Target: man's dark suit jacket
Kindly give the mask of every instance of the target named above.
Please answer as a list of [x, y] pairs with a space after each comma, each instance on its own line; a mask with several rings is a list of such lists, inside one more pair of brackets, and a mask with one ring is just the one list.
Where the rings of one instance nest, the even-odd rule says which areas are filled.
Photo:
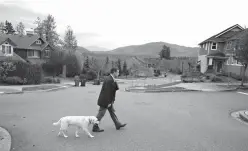
[[113, 103], [115, 100], [115, 95], [117, 90], [119, 90], [118, 84], [115, 82], [114, 81], [114, 80], [111, 75], [110, 75], [106, 77], [103, 83], [102, 87], [98, 100], [98, 104], [100, 107], [104, 107], [107, 108], [109, 104]]

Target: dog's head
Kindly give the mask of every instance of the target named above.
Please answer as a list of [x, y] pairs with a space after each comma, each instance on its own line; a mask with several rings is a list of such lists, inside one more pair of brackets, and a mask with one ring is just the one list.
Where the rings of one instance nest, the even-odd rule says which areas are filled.
[[89, 119], [89, 124], [94, 124], [92, 125], [96, 124], [99, 124], [99, 120], [94, 116], [90, 116]]

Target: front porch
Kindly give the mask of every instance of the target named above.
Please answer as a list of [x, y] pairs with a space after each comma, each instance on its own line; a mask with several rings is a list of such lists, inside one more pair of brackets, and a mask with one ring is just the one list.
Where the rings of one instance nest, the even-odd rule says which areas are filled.
[[228, 60], [228, 57], [212, 56], [207, 56], [207, 61], [208, 65], [207, 68], [207, 72], [221, 73], [223, 71], [225, 62]]

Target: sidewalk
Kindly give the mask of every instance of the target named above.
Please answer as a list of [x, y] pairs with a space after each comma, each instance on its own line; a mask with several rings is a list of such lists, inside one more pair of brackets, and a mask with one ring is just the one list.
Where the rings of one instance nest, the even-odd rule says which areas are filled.
[[[185, 83], [174, 82], [170, 84], [170, 83], [158, 85], [150, 86], [149, 87], [145, 86], [135, 86], [127, 88], [126, 91], [131, 92], [176, 92], [191, 91], [195, 91], [214, 92], [220, 92], [231, 91], [235, 91], [239, 89], [240, 85], [240, 83], [230, 83], [232, 84], [224, 83]], [[248, 89], [248, 85], [246, 82], [244, 89]]]
[[37, 91], [35, 92], [39, 91], [41, 92], [54, 90], [66, 88], [70, 87], [74, 85], [74, 82], [66, 81], [67, 82], [62, 82], [59, 84], [48, 84], [32, 85], [14, 85], [4, 86], [0, 86], [0, 94], [20, 94], [26, 92], [32, 92]]

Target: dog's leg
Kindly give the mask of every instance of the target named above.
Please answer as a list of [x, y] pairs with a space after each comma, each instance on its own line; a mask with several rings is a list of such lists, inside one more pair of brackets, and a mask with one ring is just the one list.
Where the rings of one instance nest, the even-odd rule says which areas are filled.
[[93, 138], [95, 136], [91, 135], [91, 133], [87, 130], [89, 129], [85, 128], [83, 129], [90, 138]]
[[61, 135], [61, 131], [60, 130], [57, 136], [60, 136]]
[[62, 130], [62, 133], [65, 138], [69, 137], [65, 134], [66, 130]]
[[80, 128], [78, 126], [75, 133], [75, 137], [77, 137], [78, 139], [79, 135], [78, 135]]

